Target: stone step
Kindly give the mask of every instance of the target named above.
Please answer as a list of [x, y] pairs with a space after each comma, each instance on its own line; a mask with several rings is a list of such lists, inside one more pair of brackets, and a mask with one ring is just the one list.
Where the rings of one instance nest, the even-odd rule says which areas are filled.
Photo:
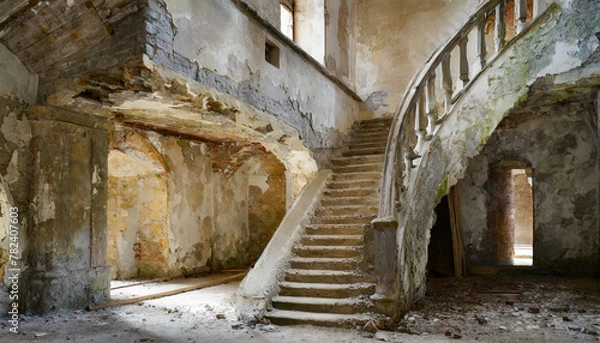
[[368, 125], [370, 124], [364, 124], [357, 126], [353, 129], [353, 132], [356, 133], [375, 132], [373, 131], [380, 132], [389, 132], [391, 124], [386, 125], [382, 123], [380, 124], [374, 124]]
[[294, 269], [329, 270], [341, 270], [352, 271], [357, 269], [359, 261], [359, 258], [311, 258], [295, 257], [290, 260], [290, 267]]
[[301, 240], [300, 243], [306, 246], [316, 245], [319, 246], [359, 246], [363, 244], [363, 235], [304, 235]]
[[378, 171], [373, 171], [371, 172], [367, 172], [345, 173], [339, 173], [341, 174], [334, 173], [332, 176], [332, 181], [335, 182], [361, 181], [374, 180], [380, 180], [382, 176], [382, 172]]
[[389, 131], [385, 130], [357, 130], [352, 133], [350, 137], [349, 141], [352, 142], [359, 139], [369, 138], [376, 137], [386, 137], [386, 140], [389, 134]]
[[362, 296], [368, 296], [375, 293], [375, 283], [361, 283], [339, 284], [304, 283], [286, 282], [279, 282], [280, 290], [279, 296], [297, 296], [312, 297], [335, 298], [348, 298]]
[[313, 258], [317, 257], [332, 258], [357, 258], [362, 255], [363, 247], [357, 246], [307, 246], [299, 245], [294, 250], [296, 256], [303, 257], [309, 257]]
[[361, 144], [365, 143], [366, 144], [371, 143], [375, 143], [382, 144], [384, 147], [387, 143], [387, 139], [388, 138], [383, 135], [379, 136], [361, 137], [360, 137], [350, 140], [349, 144]]
[[316, 216], [334, 216], [357, 215], [362, 215], [377, 214], [378, 210], [377, 206], [350, 205], [349, 205], [344, 206], [323, 206], [323, 208], [315, 213]]
[[357, 125], [362, 126], [379, 126], [381, 125], [389, 127], [392, 124], [393, 118], [388, 117], [386, 118], [379, 118], [364, 120], [357, 123]]
[[343, 156], [359, 156], [364, 155], [381, 154], [385, 153], [385, 145], [384, 147], [380, 147], [355, 149], [347, 150], [342, 153]]
[[366, 314], [344, 314], [322, 313], [296, 311], [280, 310], [274, 309], [266, 314], [266, 315], [274, 325], [312, 325], [334, 327], [346, 327], [350, 328], [358, 326], [363, 326], [370, 320], [370, 316]]
[[341, 166], [334, 166], [331, 168], [334, 173], [352, 173], [361, 172], [376, 171], [381, 172], [383, 169], [383, 163], [363, 163], [365, 164], [360, 164]]
[[366, 215], [364, 216], [357, 215], [353, 216], [317, 216], [313, 218], [312, 223], [315, 224], [368, 224], [377, 216], [373, 215]]
[[308, 297], [277, 296], [272, 298], [273, 307], [277, 309], [284, 310], [309, 312], [347, 314], [352, 314], [366, 312], [371, 306], [370, 302], [363, 297], [349, 298], [330, 298]]
[[357, 180], [353, 181], [331, 181], [326, 185], [330, 189], [335, 189], [356, 188], [370, 188], [379, 189], [381, 184], [381, 180]]
[[321, 206], [325, 207], [332, 206], [343, 206], [350, 205], [373, 206], [377, 207], [379, 203], [379, 198], [375, 197], [323, 197], [320, 202]]
[[306, 227], [306, 234], [309, 235], [363, 235], [365, 228], [365, 224], [311, 224]]
[[374, 276], [369, 275], [353, 271], [318, 270], [291, 269], [286, 272], [285, 281], [289, 282], [306, 283], [339, 284], [346, 284], [362, 282], [376, 282]]
[[357, 156], [349, 157], [337, 157], [331, 159], [331, 166], [343, 166], [360, 164], [367, 163], [384, 163], [384, 154], [376, 154], [374, 155]]
[[378, 189], [370, 188], [348, 188], [346, 189], [327, 189], [322, 193], [326, 197], [378, 197]]
[[[348, 146], [346, 150], [357, 150], [373, 148], [380, 148], [385, 149], [386, 145], [385, 143], [375, 142], [366, 142], [368, 143], [360, 142], [353, 142], [348, 145]], [[381, 155], [384, 156], [384, 154], [376, 154], [375, 156]], [[360, 158], [356, 156], [355, 156], [352, 158]], [[374, 156], [372, 155], [367, 155], [370, 156]]]

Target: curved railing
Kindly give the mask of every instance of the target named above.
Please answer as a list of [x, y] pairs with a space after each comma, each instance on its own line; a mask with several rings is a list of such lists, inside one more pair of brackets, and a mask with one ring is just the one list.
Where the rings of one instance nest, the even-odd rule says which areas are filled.
[[[528, 26], [531, 21], [539, 16], [546, 8], [546, 0], [488, 0], [479, 7], [468, 19], [465, 25], [441, 48], [437, 50], [412, 78], [394, 117], [387, 144], [381, 190], [379, 211], [374, 223], [396, 221], [397, 202], [410, 181], [410, 170], [419, 166], [421, 154], [427, 149], [428, 143], [435, 135], [440, 124], [453, 109], [455, 105], [471, 84], [493, 61], [507, 46], [509, 42], [519, 36]], [[441, 74], [441, 82], [436, 82], [437, 74]], [[470, 45], [470, 41], [475, 41], [475, 46]], [[487, 52], [491, 46], [492, 53]], [[453, 59], [457, 62], [452, 66]], [[513, 24], [507, 25], [510, 20]]]

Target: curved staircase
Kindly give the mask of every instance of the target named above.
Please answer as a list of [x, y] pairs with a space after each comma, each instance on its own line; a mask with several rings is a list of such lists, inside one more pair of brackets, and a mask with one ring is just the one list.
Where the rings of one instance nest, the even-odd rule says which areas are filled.
[[349, 142], [341, 157], [331, 158], [330, 165], [333, 173], [320, 201], [320, 207], [313, 217], [298, 245], [294, 248], [294, 255], [286, 272], [284, 280], [279, 282], [280, 293], [272, 299], [272, 310], [265, 315], [275, 324], [283, 325], [296, 324], [311, 324], [325, 326], [356, 325], [365, 323], [371, 318], [367, 313], [371, 306], [369, 298], [375, 291], [375, 277], [370, 273], [360, 268], [363, 257], [365, 228], [376, 216], [378, 209], [380, 181], [384, 158], [384, 153], [391, 120], [378, 119], [359, 123], [354, 129]]

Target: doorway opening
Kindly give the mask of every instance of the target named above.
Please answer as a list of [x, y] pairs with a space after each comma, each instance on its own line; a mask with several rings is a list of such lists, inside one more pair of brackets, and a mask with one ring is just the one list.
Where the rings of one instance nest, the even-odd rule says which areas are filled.
[[533, 183], [532, 170], [526, 163], [519, 161], [506, 161], [490, 169], [490, 193], [491, 201], [488, 215], [491, 232], [491, 254], [498, 265], [525, 266], [533, 266]]
[[457, 187], [452, 187], [448, 195], [443, 197], [435, 209], [436, 220], [430, 232], [430, 240], [428, 248], [428, 256], [427, 269], [430, 276], [450, 276], [459, 277], [464, 276], [466, 268], [462, 235], [459, 195]]
[[515, 235], [513, 246], [514, 255], [513, 260], [513, 265], [533, 266], [533, 180], [530, 167], [523, 169], [511, 169], [512, 183], [512, 205], [514, 217]]

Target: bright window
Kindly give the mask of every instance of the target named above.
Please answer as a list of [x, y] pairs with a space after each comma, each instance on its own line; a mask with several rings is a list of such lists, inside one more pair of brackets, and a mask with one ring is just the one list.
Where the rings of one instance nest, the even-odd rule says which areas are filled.
[[293, 1], [287, 1], [280, 4], [281, 10], [281, 31], [288, 37], [293, 40], [294, 38], [294, 24]]

